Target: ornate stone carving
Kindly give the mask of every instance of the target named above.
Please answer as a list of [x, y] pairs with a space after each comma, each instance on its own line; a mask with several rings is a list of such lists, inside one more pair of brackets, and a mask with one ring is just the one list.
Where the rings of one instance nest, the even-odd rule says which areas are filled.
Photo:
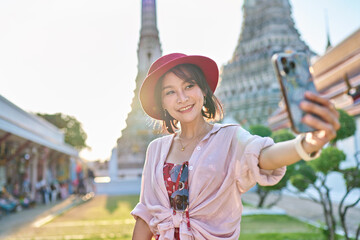
[[267, 125], [267, 119], [277, 108], [281, 98], [280, 88], [276, 79], [270, 59], [274, 53], [286, 51], [301, 51], [307, 53], [309, 57], [313, 54], [307, 45], [302, 41], [291, 16], [291, 7], [288, 0], [245, 0], [243, 7], [243, 19], [242, 28], [238, 43], [231, 59], [222, 69], [221, 74], [220, 85], [216, 93], [219, 98], [224, 105], [225, 111], [225, 116], [233, 118], [238, 122], [244, 125], [263, 124]]

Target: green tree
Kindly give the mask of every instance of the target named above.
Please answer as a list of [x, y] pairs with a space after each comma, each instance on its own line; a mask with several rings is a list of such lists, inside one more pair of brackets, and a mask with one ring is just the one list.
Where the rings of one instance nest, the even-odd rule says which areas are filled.
[[[258, 185], [256, 192], [259, 198], [259, 201], [257, 205], [258, 208], [264, 207], [265, 202], [266, 198], [268, 197], [271, 192], [277, 192], [278, 194], [276, 199], [265, 207], [271, 207], [277, 203], [281, 199], [282, 195], [282, 191], [281, 190], [287, 186], [287, 183], [294, 170], [294, 166], [292, 165], [287, 167], [287, 170], [284, 176], [280, 181], [280, 182], [273, 186], [262, 186]], [[272, 133], [271, 129], [265, 126], [261, 125], [254, 125], [249, 127], [249, 131], [250, 133], [264, 137], [272, 137], [275, 142], [280, 142], [290, 140], [296, 138], [289, 130], [285, 129], [279, 130], [273, 133]]]
[[281, 142], [294, 139], [295, 138], [294, 134], [287, 129], [280, 129], [282, 130], [278, 130], [274, 132], [271, 136], [273, 138], [274, 142]]
[[[322, 205], [326, 227], [326, 234], [328, 239], [333, 240], [337, 239], [335, 233], [337, 225], [335, 218], [335, 213], [333, 201], [330, 195], [331, 188], [327, 184], [327, 180], [330, 173], [336, 172], [342, 174], [346, 184], [346, 191], [340, 202], [338, 209], [342, 228], [343, 228], [346, 239], [350, 239], [347, 228], [345, 218], [348, 209], [357, 205], [360, 201], [360, 197], [356, 199], [353, 203], [346, 205], [345, 201], [352, 191], [360, 188], [360, 175], [358, 154], [355, 154], [356, 166], [349, 168], [341, 169], [341, 163], [346, 160], [346, 156], [344, 152], [335, 147], [336, 141], [347, 138], [355, 133], [356, 127], [354, 118], [350, 116], [344, 111], [340, 110], [340, 121], [341, 127], [337, 132], [337, 137], [332, 141], [333, 145], [323, 149], [319, 158], [313, 161], [307, 162], [302, 161], [294, 167], [296, 170], [290, 178], [291, 183], [301, 192], [305, 192], [310, 187], [316, 190], [318, 197], [308, 196], [314, 201]], [[356, 239], [359, 239], [360, 227], [358, 227]]]
[[64, 131], [65, 135], [65, 142], [77, 149], [81, 150], [85, 148], [90, 148], [86, 143], [87, 135], [84, 130], [83, 131], [82, 125], [75, 117], [69, 116], [61, 113], [49, 114], [45, 114], [37, 113], [37, 115], [43, 118], [60, 129]]
[[[346, 192], [341, 201], [338, 208], [339, 218], [340, 216], [340, 221], [346, 237], [347, 237], [348, 240], [348, 230], [346, 224], [346, 214], [349, 209], [357, 205], [360, 201], [360, 197], [352, 203], [347, 205], [346, 206], [345, 201], [348, 196], [353, 190], [358, 189], [360, 188], [360, 161], [358, 157], [359, 152], [358, 154], [355, 154], [356, 163], [356, 167], [344, 169], [339, 171], [343, 173], [343, 177], [345, 181], [346, 185]], [[360, 235], [360, 223], [359, 226], [356, 232], [356, 239], [359, 239]]]
[[251, 125], [249, 128], [249, 132], [254, 135], [257, 135], [263, 137], [267, 137], [271, 136], [272, 132], [270, 128], [263, 125]]
[[356, 130], [356, 125], [355, 121], [353, 117], [347, 114], [347, 112], [341, 109], [338, 109], [338, 111], [340, 115], [339, 120], [341, 124], [341, 126], [339, 130], [337, 132], [337, 136], [330, 142], [333, 144], [334, 144], [338, 141], [349, 137], [353, 135], [355, 135], [354, 134]]

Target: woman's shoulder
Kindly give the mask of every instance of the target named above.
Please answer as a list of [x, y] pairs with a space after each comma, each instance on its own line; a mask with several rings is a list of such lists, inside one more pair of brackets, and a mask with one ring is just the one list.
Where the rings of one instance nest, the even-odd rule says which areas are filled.
[[246, 142], [252, 135], [245, 129], [240, 125], [238, 124], [215, 124], [214, 127], [218, 135], [226, 136], [227, 138], [229, 137], [233, 140]]
[[224, 124], [216, 123], [214, 126], [214, 131], [223, 133], [224, 134], [240, 132], [247, 132], [241, 125], [237, 124]]
[[165, 135], [157, 138], [153, 140], [149, 143], [148, 148], [156, 148], [163, 145], [163, 144], [167, 144], [170, 143], [173, 137], [173, 135], [171, 134], [169, 135]]

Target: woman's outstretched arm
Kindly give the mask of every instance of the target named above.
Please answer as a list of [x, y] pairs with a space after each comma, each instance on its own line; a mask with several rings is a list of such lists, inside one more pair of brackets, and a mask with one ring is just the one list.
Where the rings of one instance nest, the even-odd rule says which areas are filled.
[[132, 240], [151, 240], [153, 236], [153, 234], [150, 230], [149, 226], [148, 225], [142, 218], [138, 217], [134, 228]]
[[[339, 119], [339, 114], [332, 103], [328, 100], [316, 94], [310, 92], [306, 92], [305, 96], [309, 101], [305, 101], [300, 104], [301, 109], [308, 113], [302, 120], [306, 124], [318, 130], [314, 132], [310, 132], [306, 133], [304, 138], [301, 141], [301, 145], [305, 152], [309, 154], [319, 151], [325, 144], [336, 137], [336, 131], [340, 128]], [[301, 158], [296, 149], [295, 144], [297, 140], [296, 139], [278, 143], [262, 150], [259, 157], [259, 164], [260, 168], [269, 170], [293, 164], [301, 159]], [[317, 114], [321, 119], [312, 116], [311, 114]]]
[[[295, 139], [278, 143], [277, 143], [269, 147], [262, 150], [260, 154], [259, 161], [259, 166], [261, 169], [272, 170], [285, 166], [287, 166], [295, 163], [302, 159], [301, 158], [296, 151], [295, 146]], [[307, 151], [308, 153], [313, 152], [311, 151]]]

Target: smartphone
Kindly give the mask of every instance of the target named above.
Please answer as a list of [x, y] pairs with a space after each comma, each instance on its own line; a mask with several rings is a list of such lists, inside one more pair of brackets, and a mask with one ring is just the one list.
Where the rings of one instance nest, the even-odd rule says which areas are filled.
[[277, 78], [279, 82], [288, 114], [291, 125], [291, 129], [297, 134], [305, 132], [315, 131], [315, 129], [301, 122], [301, 120], [306, 113], [301, 109], [299, 105], [302, 100], [306, 99], [304, 95], [306, 91], [317, 93], [311, 74], [309, 70], [309, 65], [307, 59], [307, 55], [303, 53], [299, 52], [295, 52], [291, 53], [279, 53], [275, 54], [272, 58], [272, 62], [274, 67]]

